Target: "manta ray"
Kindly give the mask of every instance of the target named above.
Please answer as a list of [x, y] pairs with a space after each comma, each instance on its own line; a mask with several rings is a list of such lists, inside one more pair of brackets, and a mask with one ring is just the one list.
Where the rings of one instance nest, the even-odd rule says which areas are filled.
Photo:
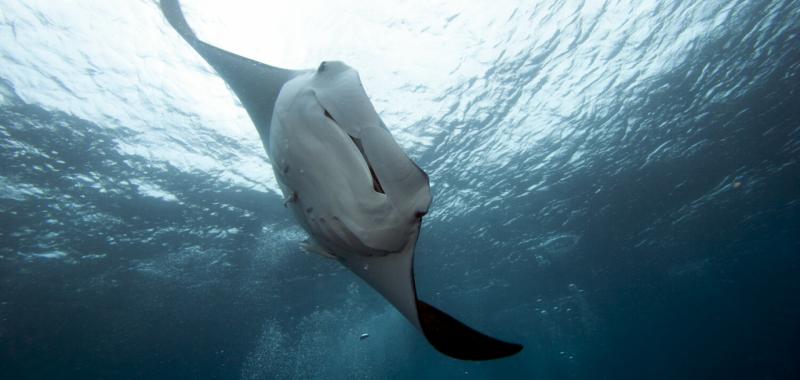
[[323, 62], [314, 70], [289, 70], [268, 65], [234, 54], [201, 41], [187, 23], [177, 0], [160, 0], [161, 9], [170, 24], [218, 73], [238, 98], [254, 124], [266, 150], [287, 206], [310, 237], [304, 245], [304, 249], [338, 261], [374, 288], [420, 331], [435, 349], [448, 356], [464, 360], [487, 360], [511, 356], [521, 351], [522, 345], [505, 342], [480, 333], [417, 297], [413, 271], [413, 259], [423, 217], [427, 212], [432, 200], [427, 174], [410, 159], [396, 142], [374, 108], [363, 87], [357, 72], [342, 62], [334, 61]]

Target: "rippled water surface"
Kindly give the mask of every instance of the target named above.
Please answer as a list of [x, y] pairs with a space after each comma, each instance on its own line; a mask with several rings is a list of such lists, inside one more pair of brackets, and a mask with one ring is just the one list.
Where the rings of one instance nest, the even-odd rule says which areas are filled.
[[184, 1], [188, 19], [203, 39], [248, 57], [290, 68], [316, 67], [323, 59], [342, 59], [357, 69], [379, 113], [399, 142], [430, 176], [434, 198], [417, 250], [416, 279], [421, 297], [491, 334], [527, 345], [522, 353], [509, 359], [478, 363], [456, 361], [436, 353], [399, 313], [338, 263], [307, 255], [298, 246], [306, 238], [283, 207], [268, 159], [245, 112], [219, 78], [167, 25], [154, 1], [0, 1], [0, 378], [91, 378], [526, 378], [549, 379], [642, 378], [799, 378], [800, 308], [800, 1], [670, 1], [318, 2], [276, 3]]

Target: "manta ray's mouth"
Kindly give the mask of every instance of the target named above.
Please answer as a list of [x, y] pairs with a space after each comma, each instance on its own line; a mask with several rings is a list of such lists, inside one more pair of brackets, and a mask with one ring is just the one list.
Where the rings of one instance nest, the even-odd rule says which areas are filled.
[[[343, 130], [348, 136], [354, 144], [362, 156], [369, 169], [372, 180], [373, 190], [378, 193], [385, 194], [381, 184], [377, 176], [364, 151], [363, 146], [360, 139], [354, 137], [349, 134]], [[333, 122], [338, 126], [337, 122], [327, 110], [323, 108], [324, 112], [324, 116], [329, 119]]]

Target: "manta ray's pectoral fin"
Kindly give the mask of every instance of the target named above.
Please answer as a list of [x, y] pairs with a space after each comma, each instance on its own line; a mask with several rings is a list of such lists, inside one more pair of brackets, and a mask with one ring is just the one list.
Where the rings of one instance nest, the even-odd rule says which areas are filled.
[[513, 355], [521, 351], [524, 346], [498, 340], [475, 330], [427, 303], [418, 299], [416, 293], [413, 270], [413, 256], [417, 237], [413, 237], [402, 252], [381, 256], [349, 256], [341, 262], [364, 280], [388, 300], [413, 324], [422, 331], [429, 343], [440, 352], [451, 357], [463, 360], [486, 360], [497, 359]]
[[522, 345], [499, 340], [472, 329], [456, 319], [421, 300], [417, 300], [417, 310], [422, 332], [429, 342], [439, 351], [447, 355], [458, 359], [475, 361], [496, 359], [514, 355], [523, 349]]
[[317, 254], [325, 258], [332, 259], [338, 259], [335, 255], [329, 252], [312, 240], [308, 239], [301, 243], [300, 247], [307, 252]]
[[289, 80], [298, 75], [302, 71], [289, 70], [271, 66], [237, 55], [204, 42], [197, 37], [185, 19], [178, 0], [160, 0], [161, 10], [168, 21], [179, 34], [216, 70], [236, 95], [254, 123], [265, 146], [268, 146], [269, 130], [275, 102], [282, 86]]

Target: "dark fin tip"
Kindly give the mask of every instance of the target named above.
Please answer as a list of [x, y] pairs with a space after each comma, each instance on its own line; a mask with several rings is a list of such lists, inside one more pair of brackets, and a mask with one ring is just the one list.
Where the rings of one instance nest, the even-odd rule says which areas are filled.
[[497, 359], [514, 355], [523, 349], [522, 345], [500, 341], [477, 331], [469, 327], [447, 314], [420, 300], [417, 300], [418, 315], [423, 333], [430, 343], [440, 352], [456, 359], [477, 361]]

